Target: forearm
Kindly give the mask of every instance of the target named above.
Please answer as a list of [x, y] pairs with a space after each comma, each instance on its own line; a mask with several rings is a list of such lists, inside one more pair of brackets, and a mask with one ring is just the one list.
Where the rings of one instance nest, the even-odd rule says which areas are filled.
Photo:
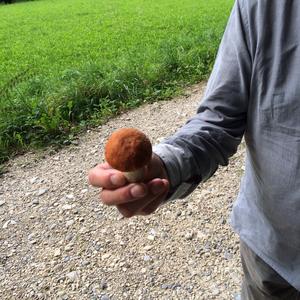
[[193, 190], [200, 182], [208, 179], [217, 169], [219, 165], [226, 165], [230, 156], [235, 153], [245, 131], [249, 96], [249, 89], [251, 78], [251, 57], [248, 47], [246, 21], [242, 15], [242, 9], [238, 0], [235, 4], [222, 40], [214, 67], [202, 102], [198, 109], [197, 114], [172, 136], [153, 148], [155, 152], [163, 160], [171, 182], [172, 198], [183, 198]]

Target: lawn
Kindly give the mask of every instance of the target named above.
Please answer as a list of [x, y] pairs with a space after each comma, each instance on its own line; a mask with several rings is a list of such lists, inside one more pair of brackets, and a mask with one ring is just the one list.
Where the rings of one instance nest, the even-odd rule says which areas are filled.
[[0, 5], [0, 162], [20, 149], [68, 140], [80, 129], [103, 122], [107, 117], [145, 102], [168, 98], [178, 91], [184, 86], [205, 79], [211, 71], [215, 56], [232, 5], [234, 0], [97, 0], [38, 0], [15, 3], [11, 5]]

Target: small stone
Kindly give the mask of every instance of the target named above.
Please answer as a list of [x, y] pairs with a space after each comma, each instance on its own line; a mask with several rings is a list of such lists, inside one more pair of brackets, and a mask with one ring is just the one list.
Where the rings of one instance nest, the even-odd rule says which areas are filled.
[[58, 293], [57, 291], [57, 296], [61, 297], [58, 299], [64, 300], [68, 300], [69, 299], [68, 295], [66, 295], [65, 291], [59, 291]]
[[143, 258], [144, 261], [150, 261], [151, 259], [152, 258], [148, 255], [145, 255]]
[[197, 234], [197, 238], [200, 239], [206, 239], [207, 237], [208, 236], [204, 233], [200, 231], [198, 231]]
[[73, 238], [75, 236], [71, 233], [70, 233], [66, 235], [65, 240], [70, 242]]
[[189, 232], [185, 234], [185, 238], [188, 240], [192, 240], [194, 236], [194, 233], [193, 232]]
[[7, 221], [3, 224], [2, 228], [5, 229], [9, 226], [7, 225], [14, 225], [17, 223], [13, 220], [9, 220]]
[[100, 284], [100, 288], [103, 290], [107, 289], [108, 285], [106, 281], [102, 281]]
[[54, 254], [55, 257], [59, 257], [61, 255], [61, 251], [58, 247], [58, 249], [55, 249]]
[[70, 256], [65, 256], [63, 259], [64, 262], [66, 262], [70, 261], [71, 257], [70, 259]]
[[149, 234], [155, 236], [157, 234], [155, 230], [154, 229], [150, 229]]
[[152, 249], [154, 247], [150, 245], [148, 245], [144, 247], [144, 250], [148, 251]]
[[56, 226], [56, 224], [54, 223], [50, 225], [49, 228], [51, 230], [53, 230]]
[[84, 260], [83, 262], [82, 260], [82, 265], [85, 266], [89, 265], [90, 263], [90, 261]]
[[0, 207], [4, 205], [6, 202], [7, 201], [1, 200], [0, 203]]
[[168, 289], [169, 287], [169, 285], [167, 284], [162, 284], [161, 287], [163, 289]]
[[36, 177], [34, 177], [30, 179], [30, 183], [32, 184], [36, 183], [38, 178]]
[[30, 240], [29, 243], [32, 244], [36, 244], [37, 242], [37, 240]]
[[32, 202], [33, 205], [39, 205], [39, 200], [38, 199], [34, 199]]
[[74, 199], [74, 195], [72, 194], [68, 194], [67, 193], [66, 198], [70, 200], [73, 199]]
[[74, 282], [79, 280], [80, 276], [80, 275], [79, 271], [73, 271], [68, 273], [67, 272], [66, 277], [70, 282]]
[[62, 210], [66, 211], [64, 210], [70, 210], [74, 207], [76, 206], [74, 205], [67, 204], [62, 206]]
[[73, 220], [68, 220], [66, 223], [66, 227], [69, 227], [73, 225], [75, 221]]
[[103, 300], [110, 300], [110, 297], [107, 295], [102, 295], [100, 299]]
[[71, 251], [73, 248], [74, 244], [73, 243], [69, 243], [69, 244], [65, 246], [65, 251]]
[[230, 252], [226, 251], [225, 250], [224, 257], [225, 259], [229, 260], [233, 258], [233, 256]]
[[153, 241], [154, 241], [155, 237], [156, 236], [150, 235], [148, 235], [147, 238], [148, 240]]
[[39, 189], [36, 194], [37, 196], [41, 196], [48, 192], [48, 189]]
[[27, 238], [28, 238], [28, 240], [34, 239], [32, 238], [35, 237], [36, 234], [34, 233], [30, 233], [32, 234], [29, 234]]
[[107, 259], [112, 255], [108, 253], [107, 253], [103, 255], [102, 255], [101, 259], [103, 260]]
[[215, 296], [216, 296], [221, 292], [216, 288], [212, 290], [212, 295]]

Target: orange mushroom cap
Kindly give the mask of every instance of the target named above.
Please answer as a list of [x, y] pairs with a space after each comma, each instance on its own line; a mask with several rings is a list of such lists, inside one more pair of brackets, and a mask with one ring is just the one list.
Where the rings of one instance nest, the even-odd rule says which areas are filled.
[[151, 160], [152, 152], [152, 146], [150, 141], [146, 135], [142, 132], [134, 128], [121, 128], [113, 133], [109, 138], [106, 144], [105, 149], [105, 158], [108, 163], [114, 168], [120, 171], [125, 172], [131, 172], [141, 168], [146, 165]]

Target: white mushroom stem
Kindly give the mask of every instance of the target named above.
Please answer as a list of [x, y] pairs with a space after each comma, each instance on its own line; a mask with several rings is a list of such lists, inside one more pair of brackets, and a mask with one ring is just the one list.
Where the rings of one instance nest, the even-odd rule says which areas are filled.
[[144, 179], [146, 171], [146, 167], [145, 167], [138, 169], [134, 171], [128, 172], [123, 172], [124, 176], [127, 178], [128, 182], [133, 183], [138, 182], [142, 182]]

